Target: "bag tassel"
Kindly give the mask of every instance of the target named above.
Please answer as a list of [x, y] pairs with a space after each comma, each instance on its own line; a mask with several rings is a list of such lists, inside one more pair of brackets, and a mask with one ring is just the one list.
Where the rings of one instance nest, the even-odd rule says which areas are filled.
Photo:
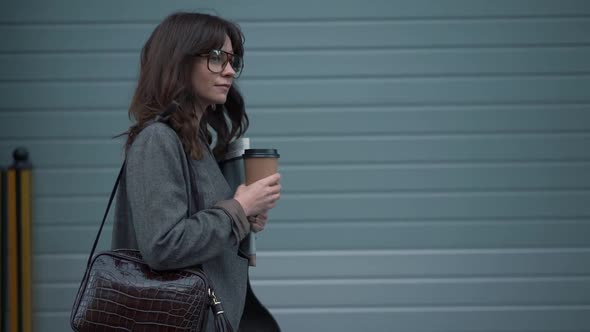
[[215, 331], [220, 332], [233, 332], [233, 328], [232, 328], [230, 323], [225, 315], [221, 302], [217, 299], [213, 291], [209, 290], [209, 294], [212, 301], [211, 310], [213, 311], [214, 319]]

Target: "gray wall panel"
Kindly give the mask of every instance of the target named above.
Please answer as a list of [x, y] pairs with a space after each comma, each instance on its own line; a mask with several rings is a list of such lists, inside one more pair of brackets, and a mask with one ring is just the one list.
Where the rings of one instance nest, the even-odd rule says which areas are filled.
[[[249, 272], [255, 280], [289, 280], [336, 278], [342, 279], [363, 278], [420, 278], [519, 277], [528, 276], [547, 277], [564, 275], [581, 276], [590, 274], [590, 265], [578, 263], [590, 260], [590, 249], [476, 249], [434, 250], [423, 249], [421, 250], [370, 250], [356, 251], [352, 250], [322, 251], [263, 251], [257, 254], [257, 266]], [[36, 282], [47, 284], [54, 283], [74, 283], [79, 281], [88, 257], [84, 254], [44, 254], [35, 255]]]
[[[431, 0], [416, 0], [409, 2], [397, 2], [386, 0], [373, 0], [370, 6], [359, 6], [358, 0], [340, 0], [336, 9], [332, 6], [314, 6], [315, 2], [311, 0], [302, 1], [295, 3], [282, 3], [278, 7], [275, 1], [269, 0], [257, 1], [246, 6], [241, 1], [233, 0], [213, 4], [207, 1], [194, 1], [184, 0], [166, 3], [151, 0], [147, 6], [145, 1], [137, 0], [121, 2], [114, 0], [106, 0], [98, 4], [83, 4], [75, 0], [62, 0], [54, 4], [29, 0], [16, 3], [1, 3], [0, 21], [21, 23], [52, 22], [56, 23], [67, 22], [87, 22], [96, 23], [118, 21], [156, 21], [161, 19], [169, 12], [177, 10], [207, 10], [242, 21], [269, 19], [279, 20], [292, 19], [298, 20], [321, 19], [379, 18], [388, 17], [410, 18], [435, 17], [473, 17], [480, 18], [501, 16], [502, 17], [543, 16], [590, 15], [590, 6], [583, 0], [563, 0], [558, 3], [548, 0], [518, 0], [499, 0], [494, 3], [484, 0], [447, 0], [445, 6], [432, 5]], [[35, 4], [39, 10], [30, 11], [31, 2]], [[309, 11], [310, 5], [314, 9]]]
[[[587, 203], [590, 195], [587, 191], [572, 192], [476, 193], [431, 193], [397, 194], [381, 193], [356, 195], [346, 194], [285, 194], [276, 210], [272, 210], [272, 218], [277, 221], [320, 220], [339, 220], [346, 221], [373, 220], [470, 219], [480, 220], [485, 218], [492, 219], [547, 218], [556, 217], [573, 218], [578, 217], [587, 218], [590, 214], [590, 207]], [[72, 224], [85, 225], [98, 223], [106, 207], [108, 196], [92, 197], [38, 198], [33, 204], [35, 223], [41, 224], [46, 223], [63, 225]], [[371, 211], [370, 215], [365, 211]]]
[[[273, 308], [304, 308], [311, 305], [316, 308], [353, 307], [367, 306], [372, 307], [390, 307], [485, 306], [511, 305], [518, 306], [551, 305], [588, 305], [587, 294], [590, 290], [590, 282], [589, 278], [497, 278], [493, 280], [479, 279], [395, 280], [365, 279], [353, 280], [307, 280], [253, 281], [252, 286], [263, 301]], [[65, 302], [61, 305], [56, 305], [52, 299], [60, 297], [74, 298], [77, 290], [77, 284], [39, 284], [34, 291], [37, 295], [36, 309], [40, 311], [65, 311], [71, 308], [70, 303]]]
[[[275, 136], [299, 136], [356, 135], [483, 134], [541, 133], [577, 132], [590, 130], [590, 119], [589, 104], [578, 104], [560, 105], [551, 105], [433, 106], [352, 106], [315, 108], [311, 107], [285, 107], [249, 108], [250, 128], [247, 135], [254, 141], [260, 137]], [[99, 110], [79, 109], [74, 112], [70, 111], [5, 111], [0, 114], [0, 138], [8, 139], [87, 138], [106, 139], [122, 133], [126, 130], [129, 123], [127, 110]], [[311, 116], [315, 121], [308, 121]]]
[[[246, 100], [253, 108], [262, 106], [278, 108], [282, 105], [292, 105], [310, 107], [314, 106], [407, 104], [412, 105], [460, 104], [553, 103], [589, 103], [590, 75], [565, 75], [560, 77], [548, 76], [533, 77], [461, 78], [360, 78], [343, 80], [335, 79], [267, 80], [261, 81], [256, 80], [244, 81], [239, 84], [246, 96]], [[0, 110], [43, 109], [115, 108], [123, 111], [127, 108], [135, 83], [129, 82], [89, 82], [15, 83], [0, 83], [0, 92], [5, 98]]]
[[[246, 65], [242, 78], [249, 79], [292, 77], [316, 77], [387, 76], [485, 75], [503, 75], [552, 73], [556, 74], [582, 72], [590, 72], [590, 66], [586, 60], [590, 55], [590, 46], [568, 47], [520, 47], [499, 48], [415, 49], [381, 49], [327, 50], [251, 51], [244, 56]], [[3, 74], [3, 79], [20, 81], [27, 80], [135, 80], [138, 74], [138, 52], [105, 53], [104, 54], [86, 53], [73, 54], [69, 53], [49, 54], [44, 53], [22, 54], [0, 54], [0, 70]], [[293, 64], [286, 67], [284, 63]]]
[[[590, 309], [586, 306], [544, 306], [540, 307], [500, 307], [466, 308], [415, 308], [411, 309], [383, 308], [371, 308], [329, 309], [324, 310], [315, 308], [307, 309], [270, 309], [279, 320], [283, 329], [287, 331], [298, 331], [302, 329], [311, 332], [322, 332], [328, 328], [337, 331], [372, 331], [376, 332], [386, 330], [395, 331], [402, 328], [408, 332], [439, 332], [443, 331], [466, 332], [488, 332], [492, 329], [497, 332], [578, 332], [585, 331], [579, 328], [590, 325]], [[41, 332], [68, 330], [70, 324], [66, 324], [69, 314], [37, 314], [35, 322]]]
[[[590, 142], [590, 133], [561, 134], [470, 135], [378, 136], [351, 137], [347, 136], [315, 137], [261, 137], [256, 140], [256, 146], [271, 146], [281, 151], [281, 163], [287, 165], [336, 165], [344, 163], [449, 163], [492, 162], [568, 161], [588, 161], [590, 157], [590, 150], [586, 148]], [[123, 149], [121, 141], [104, 139], [90, 139], [80, 140], [55, 139], [39, 141], [6, 140], [0, 141], [0, 153], [7, 158], [13, 147], [26, 144], [38, 167], [119, 167], [123, 157]]]
[[464, 332], [487, 332], [491, 331], [502, 332], [575, 332], [584, 331], [579, 327], [590, 325], [589, 311], [587, 306], [573, 307], [549, 307], [536, 308], [517, 307], [485, 308], [467, 308], [395, 309], [376, 309], [360, 310], [356, 308], [348, 310], [328, 310], [324, 311], [312, 309], [300, 311], [278, 310], [274, 311], [286, 330], [293, 331], [304, 329], [308, 331], [321, 331], [328, 326], [336, 331], [394, 331], [401, 330], [411, 332], [439, 332], [443, 331]]
[[[574, 18], [481, 19], [476, 21], [466, 20], [434, 20], [401, 21], [394, 20], [342, 21], [276, 22], [248, 22], [241, 25], [245, 35], [254, 37], [248, 41], [247, 46], [253, 50], [282, 49], [306, 49], [388, 47], [448, 47], [493, 46], [559, 45], [588, 44], [590, 38], [586, 32], [590, 29], [590, 18]], [[0, 32], [0, 37], [7, 42], [0, 44], [0, 52], [67, 52], [94, 51], [105, 52], [139, 50], [155, 26], [151, 23], [122, 23], [118, 24], [58, 24], [20, 25], [8, 26]], [[9, 38], [15, 35], [22, 38]]]
[[[373, 0], [370, 6], [361, 6], [357, 0], [340, 0], [336, 8], [332, 6], [314, 6], [316, 2], [309, 0], [292, 3], [282, 3], [278, 7], [275, 1], [269, 0], [257, 1], [245, 7], [240, 0], [226, 1], [214, 4], [207, 1], [196, 1], [184, 0], [166, 3], [151, 0], [147, 6], [145, 1], [137, 0], [121, 2], [114, 0], [106, 0], [98, 4], [83, 4], [75, 0], [62, 0], [55, 4], [47, 4], [43, 2], [29, 0], [16, 3], [2, 3], [0, 21], [9, 22], [56, 22], [95, 22], [160, 20], [169, 12], [177, 10], [209, 10], [234, 19], [243, 20], [327, 19], [372, 18], [392, 17], [407, 18], [438, 17], [497, 17], [548, 16], [586, 15], [590, 14], [590, 7], [585, 0], [563, 0], [558, 3], [548, 0], [518, 0], [498, 0], [493, 4], [485, 0], [445, 0], [446, 6], [433, 5], [430, 0], [416, 0], [409, 2], [400, 2], [385, 0]], [[33, 2], [39, 10], [31, 11], [29, 7]], [[309, 11], [310, 5], [314, 9]]]
[[[590, 171], [590, 163], [581, 163], [577, 164], [554, 164], [522, 165], [516, 164], [486, 165], [430, 165], [410, 166], [406, 165], [310, 166], [283, 166], [280, 170], [284, 187], [283, 193], [311, 193], [315, 192], [336, 193], [353, 191], [362, 192], [376, 191], [389, 192], [438, 192], [442, 191], [461, 192], [485, 192], [503, 190], [544, 190], [575, 189], [582, 190], [590, 188], [590, 177], [580, 177], [576, 174]], [[117, 175], [118, 169], [45, 170], [35, 171], [34, 191], [44, 197], [84, 194], [89, 195], [106, 195], [110, 193], [113, 181]]]
[[[553, 221], [491, 222], [445, 222], [441, 221], [429, 222], [369, 222], [361, 220], [353, 222], [344, 223], [336, 221], [328, 222], [314, 222], [308, 220], [304, 222], [275, 223], [257, 237], [257, 248], [261, 250], [348, 250], [403, 249], [449, 249], [468, 248], [472, 249], [493, 248], [582, 248], [590, 246], [590, 223], [585, 221], [557, 220]], [[89, 244], [93, 243], [98, 226], [69, 226], [38, 226], [33, 235], [35, 239], [34, 253], [83, 253], [89, 251]], [[104, 227], [100, 250], [109, 248], [111, 227]]]

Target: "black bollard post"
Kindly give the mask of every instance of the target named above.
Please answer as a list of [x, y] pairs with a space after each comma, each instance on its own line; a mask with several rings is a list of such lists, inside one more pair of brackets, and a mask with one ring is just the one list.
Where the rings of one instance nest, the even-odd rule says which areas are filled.
[[23, 148], [16, 148], [13, 153], [14, 162], [8, 170], [6, 178], [7, 190], [7, 231], [8, 237], [7, 241], [9, 282], [10, 299], [8, 308], [10, 312], [9, 316], [10, 332], [32, 332], [32, 242], [31, 233], [32, 225], [31, 221], [32, 195], [31, 185], [32, 175], [32, 166], [29, 160], [27, 150]]

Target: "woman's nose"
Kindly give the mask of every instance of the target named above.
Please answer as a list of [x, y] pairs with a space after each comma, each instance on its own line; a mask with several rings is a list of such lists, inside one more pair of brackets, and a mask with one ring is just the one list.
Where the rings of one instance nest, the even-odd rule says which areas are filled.
[[234, 77], [236, 73], [232, 66], [231, 67], [231, 63], [228, 62], [224, 69], [222, 73], [223, 76], [230, 76]]

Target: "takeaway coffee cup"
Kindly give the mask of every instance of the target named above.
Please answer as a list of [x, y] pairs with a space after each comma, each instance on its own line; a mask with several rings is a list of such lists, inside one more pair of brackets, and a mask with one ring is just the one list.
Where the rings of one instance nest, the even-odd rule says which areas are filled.
[[[245, 179], [246, 185], [249, 185], [261, 179], [269, 176], [278, 172], [278, 163], [279, 155], [276, 149], [245, 149], [243, 155]], [[250, 263], [252, 266], [256, 266], [256, 246], [254, 233], [250, 233], [248, 236], [248, 246], [247, 250], [249, 257]]]
[[246, 185], [249, 185], [261, 179], [269, 176], [278, 172], [278, 160], [280, 157], [276, 149], [246, 149], [243, 155], [245, 171], [245, 175]]

